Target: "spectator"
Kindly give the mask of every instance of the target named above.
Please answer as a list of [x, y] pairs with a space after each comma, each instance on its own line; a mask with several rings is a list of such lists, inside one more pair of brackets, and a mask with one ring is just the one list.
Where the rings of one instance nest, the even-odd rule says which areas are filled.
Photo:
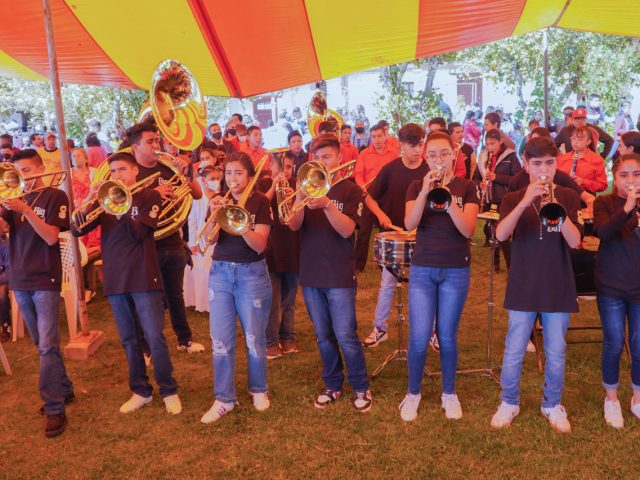
[[[515, 150], [515, 145], [512, 139], [505, 132], [500, 129], [502, 123], [502, 119], [500, 114], [493, 111], [486, 114], [484, 120], [484, 129], [485, 133], [491, 130], [495, 129], [499, 131], [502, 136], [502, 142], [504, 146], [510, 149]], [[487, 112], [488, 110], [493, 107], [488, 107]]]
[[621, 155], [633, 153], [640, 154], [640, 132], [634, 131], [630, 131], [625, 133], [621, 136], [619, 145], [618, 149], [618, 153]]
[[587, 111], [583, 108], [576, 108], [572, 114], [572, 123], [561, 130], [555, 139], [555, 144], [563, 154], [571, 149], [571, 138], [575, 129], [578, 128], [588, 126], [591, 130], [593, 140], [589, 146], [593, 151], [597, 151], [597, 146], [600, 141], [604, 146], [602, 154], [602, 158], [607, 158], [612, 149], [614, 143], [614, 139], [600, 127], [596, 125], [591, 125], [587, 123]]
[[29, 137], [29, 143], [31, 148], [35, 150], [39, 150], [38, 149], [43, 147], [44, 146], [44, 142], [41, 134], [36, 132], [37, 133], [32, 133]]
[[378, 125], [382, 127], [384, 132], [386, 142], [391, 150], [397, 150], [399, 153], [399, 142], [397, 138], [390, 133], [390, 129], [389, 124], [385, 119], [378, 121]]
[[590, 124], [593, 125], [599, 126], [600, 123], [604, 124], [605, 120], [605, 114], [601, 106], [601, 100], [599, 95], [595, 94], [589, 94], [589, 103], [586, 108], [587, 114], [587, 118]]
[[12, 150], [12, 154], [20, 151], [20, 149], [16, 148], [13, 143], [13, 136], [10, 134], [3, 134], [1, 135], [0, 136], [0, 144], [4, 145], [8, 145]]
[[437, 131], [447, 131], [447, 125], [445, 119], [442, 117], [434, 117], [429, 120], [426, 128], [427, 134]]
[[97, 120], [92, 120], [87, 124], [89, 125], [90, 133], [95, 133], [100, 142], [100, 146], [103, 148], [106, 155], [113, 153], [111, 147], [109, 143], [109, 139], [105, 133], [101, 131], [101, 123]]
[[2, 143], [1, 145], [0, 143], [0, 154], [1, 156], [0, 161], [3, 162], [9, 162], [13, 154], [13, 149], [10, 144], [6, 143]]
[[289, 147], [294, 159], [294, 165], [293, 176], [295, 177], [300, 166], [304, 163], [308, 161], [309, 155], [304, 151], [303, 146], [303, 141], [302, 136], [299, 131], [295, 130], [288, 134], [287, 139]]
[[482, 135], [482, 132], [477, 124], [475, 115], [473, 111], [467, 111], [463, 127], [464, 133], [464, 142], [469, 145], [475, 150], [479, 146]]
[[621, 103], [621, 107], [615, 120], [614, 132], [614, 136], [617, 141], [619, 141], [621, 136], [625, 133], [633, 129], [633, 122], [630, 113], [631, 103], [628, 101], [624, 101]]
[[105, 161], [107, 156], [106, 152], [102, 146], [100, 140], [95, 132], [89, 132], [86, 137], [85, 141], [87, 148], [86, 152], [88, 160], [89, 167], [93, 168], [97, 168]]
[[369, 146], [370, 140], [365, 128], [364, 121], [362, 120], [356, 120], [355, 125], [355, 133], [353, 134], [351, 143], [360, 151]]
[[556, 127], [556, 131], [559, 132], [564, 128], [572, 124], [572, 115], [575, 109], [571, 106], [565, 106], [563, 109], [563, 113], [564, 119], [557, 122]]
[[62, 170], [61, 156], [61, 152], [57, 145], [57, 138], [55, 133], [50, 131], [45, 134], [44, 139], [44, 146], [37, 151], [41, 158], [47, 172]]
[[340, 146], [341, 154], [342, 158], [341, 163], [346, 163], [352, 160], [357, 160], [359, 153], [358, 149], [351, 143], [352, 130], [350, 125], [344, 124], [340, 129]]

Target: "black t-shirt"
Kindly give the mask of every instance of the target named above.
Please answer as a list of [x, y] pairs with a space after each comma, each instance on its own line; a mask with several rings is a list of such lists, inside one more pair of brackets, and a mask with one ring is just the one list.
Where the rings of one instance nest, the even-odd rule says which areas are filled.
[[610, 297], [624, 299], [632, 303], [640, 304], [640, 229], [638, 229], [638, 217], [634, 210], [627, 215], [622, 208], [627, 201], [616, 194], [598, 196], [594, 204], [594, 233], [601, 240], [596, 258], [595, 275], [595, 281], [598, 294]]
[[[470, 266], [470, 258], [469, 239], [462, 235], [447, 212], [433, 212], [426, 205], [416, 233], [416, 241], [411, 260], [411, 265], [442, 268], [464, 268]], [[461, 209], [466, 204], [480, 204], [476, 187], [472, 181], [455, 176], [447, 186], [449, 189], [453, 199]], [[406, 202], [416, 200], [422, 188], [422, 178], [412, 182], [407, 191], [406, 196]]]
[[[584, 190], [572, 179], [570, 175], [557, 169], [552, 182], [558, 185], [572, 189], [580, 196]], [[530, 178], [528, 173], [524, 168], [515, 175], [509, 183], [507, 189], [509, 192], [516, 191], [526, 187], [530, 184]]]
[[[57, 243], [51, 246], [37, 234], [29, 222], [21, 214], [1, 208], [0, 214], [7, 222], [10, 228], [9, 249], [10, 268], [9, 281], [10, 289], [24, 291], [40, 290], [61, 291], [62, 271], [60, 245]], [[48, 187], [41, 191], [27, 194], [23, 199], [42, 220], [49, 225], [58, 227], [62, 231], [69, 230], [69, 201], [67, 196], [63, 191]]]
[[427, 173], [429, 169], [426, 161], [421, 161], [417, 168], [413, 169], [407, 168], [400, 157], [383, 166], [379, 173], [368, 189], [368, 193], [375, 200], [383, 211], [390, 219], [394, 226], [403, 227], [404, 223], [405, 209], [405, 198], [408, 187], [415, 180], [421, 181]]
[[[509, 310], [537, 312], [577, 312], [578, 308], [575, 281], [569, 248], [558, 226], [554, 227], [542, 227], [537, 209], [540, 205], [536, 202], [524, 210], [512, 234], [512, 253], [504, 305]], [[567, 215], [576, 226], [580, 204], [578, 195], [572, 190], [561, 186], [556, 186], [554, 193], [557, 202], [566, 209]], [[524, 196], [526, 187], [515, 192], [510, 192], [504, 197], [500, 207], [500, 219], [504, 218], [514, 209]]]
[[[161, 176], [157, 178], [148, 186], [151, 188], [155, 188], [160, 185], [165, 183], [174, 176], [174, 171], [162, 163], [158, 162], [155, 167], [148, 168], [138, 163], [139, 174], [135, 180], [139, 181], [157, 172], [160, 172]], [[170, 250], [183, 248], [183, 242], [178, 229], [178, 231], [162, 239], [156, 241], [156, 246], [157, 250]]]
[[[305, 207], [304, 218], [300, 232], [300, 285], [318, 288], [355, 288], [355, 248], [354, 235], [344, 238], [332, 227], [323, 209], [312, 210]], [[327, 196], [342, 213], [358, 223], [362, 215], [363, 203], [363, 197], [361, 189], [353, 183], [348, 181], [343, 181], [331, 188]]]
[[[299, 231], [294, 232], [287, 226], [281, 224], [278, 218], [277, 196], [274, 194], [270, 204], [272, 214], [274, 221], [269, 236], [268, 247], [265, 253], [268, 268], [270, 272], [281, 273], [298, 273], [299, 269], [299, 257], [300, 253], [299, 236]], [[271, 178], [265, 178], [258, 181], [256, 187], [258, 191], [265, 193], [270, 189], [273, 181]], [[289, 187], [295, 190], [294, 178], [289, 181]]]
[[[259, 261], [265, 258], [264, 252], [259, 254], [249, 246], [241, 235], [231, 235], [220, 229], [218, 241], [214, 249], [212, 260], [219, 260], [240, 263], [251, 263]], [[255, 225], [261, 224], [270, 226], [274, 223], [272, 218], [270, 205], [268, 199], [261, 193], [254, 191], [250, 196], [245, 204], [245, 208], [251, 215], [255, 230]], [[238, 203], [230, 196], [231, 202], [235, 204]]]
[[162, 199], [159, 193], [149, 188], [141, 190], [132, 197], [132, 205], [128, 212], [118, 219], [115, 215], [104, 213], [81, 231], [73, 228], [74, 236], [85, 234], [101, 225], [101, 249], [103, 261], [103, 278], [104, 292], [105, 296], [136, 292], [155, 291], [162, 290], [162, 282], [155, 245], [154, 234], [162, 204]]

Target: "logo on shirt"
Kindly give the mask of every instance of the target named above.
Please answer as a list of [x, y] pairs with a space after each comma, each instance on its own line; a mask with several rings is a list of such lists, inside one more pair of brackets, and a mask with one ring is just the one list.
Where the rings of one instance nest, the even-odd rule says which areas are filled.
[[131, 208], [131, 212], [130, 217], [135, 220], [139, 213], [138, 206], [134, 206]]
[[67, 215], [67, 206], [65, 205], [61, 205], [60, 208], [59, 213], [58, 215], [60, 219], [66, 219]]
[[463, 206], [463, 198], [458, 196], [452, 195], [452, 200], [456, 202], [461, 209]]
[[251, 230], [255, 231], [255, 226], [256, 228], [255, 221], [255, 214], [251, 214], [250, 216], [251, 226]]
[[158, 215], [160, 208], [158, 205], [153, 205], [149, 213], [149, 217], [153, 219], [155, 219]]
[[551, 233], [553, 232], [557, 232], [557, 233], [561, 232], [561, 226], [559, 225], [557, 226], [547, 226], [547, 232]]
[[[338, 201], [334, 199], [335, 200], [331, 200], [341, 213], [343, 210], [344, 205], [342, 202], [338, 202]], [[362, 205], [360, 202], [360, 206]]]
[[46, 213], [46, 209], [37, 206], [33, 208], [34, 213], [43, 220], [45, 220]]

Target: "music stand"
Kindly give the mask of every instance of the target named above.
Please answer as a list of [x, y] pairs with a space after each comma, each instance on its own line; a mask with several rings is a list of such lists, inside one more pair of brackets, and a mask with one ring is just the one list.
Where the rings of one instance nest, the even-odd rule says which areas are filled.
[[[402, 294], [403, 288], [403, 284], [408, 282], [408, 279], [404, 265], [398, 267], [385, 267], [396, 279], [396, 321], [398, 328], [398, 339], [397, 348], [388, 355], [382, 363], [372, 372], [371, 377], [373, 379], [390, 363], [395, 360], [404, 361], [408, 361], [407, 350], [404, 345], [403, 336], [403, 325], [405, 320], [404, 309], [404, 303]], [[432, 373], [425, 366], [423, 370], [426, 376], [432, 377]]]
[[488, 377], [500, 385], [500, 380], [498, 374], [494, 371], [500, 367], [493, 367], [492, 354], [492, 332], [493, 328], [494, 290], [494, 270], [493, 266], [494, 256], [500, 244], [495, 235], [498, 218], [496, 212], [487, 212], [487, 214], [480, 214], [479, 218], [484, 219], [487, 223], [490, 233], [489, 246], [490, 250], [489, 261], [490, 265], [489, 272], [489, 284], [487, 306], [487, 332], [486, 355], [485, 364], [484, 368], [459, 370], [458, 374], [463, 374], [479, 375]]

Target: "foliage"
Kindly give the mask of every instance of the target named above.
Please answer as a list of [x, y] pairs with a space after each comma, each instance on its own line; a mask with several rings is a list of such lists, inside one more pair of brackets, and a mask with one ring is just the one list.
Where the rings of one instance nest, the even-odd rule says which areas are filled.
[[[637, 80], [640, 73], [640, 60], [638, 56], [638, 39], [623, 37], [558, 29], [550, 29], [548, 33], [549, 43], [549, 109], [552, 117], [561, 118], [562, 107], [570, 101], [572, 95], [582, 96], [594, 93], [600, 94], [604, 110], [610, 115], [614, 115], [619, 107], [620, 100], [628, 96], [628, 91]], [[544, 108], [544, 84], [543, 32], [534, 32], [466, 50], [464, 57], [465, 62], [460, 66], [462, 70], [479, 72], [492, 81], [501, 82], [508, 93], [517, 94], [519, 106], [518, 117], [528, 119], [533, 116], [533, 111]], [[525, 92], [528, 84], [534, 87], [530, 93]]]

